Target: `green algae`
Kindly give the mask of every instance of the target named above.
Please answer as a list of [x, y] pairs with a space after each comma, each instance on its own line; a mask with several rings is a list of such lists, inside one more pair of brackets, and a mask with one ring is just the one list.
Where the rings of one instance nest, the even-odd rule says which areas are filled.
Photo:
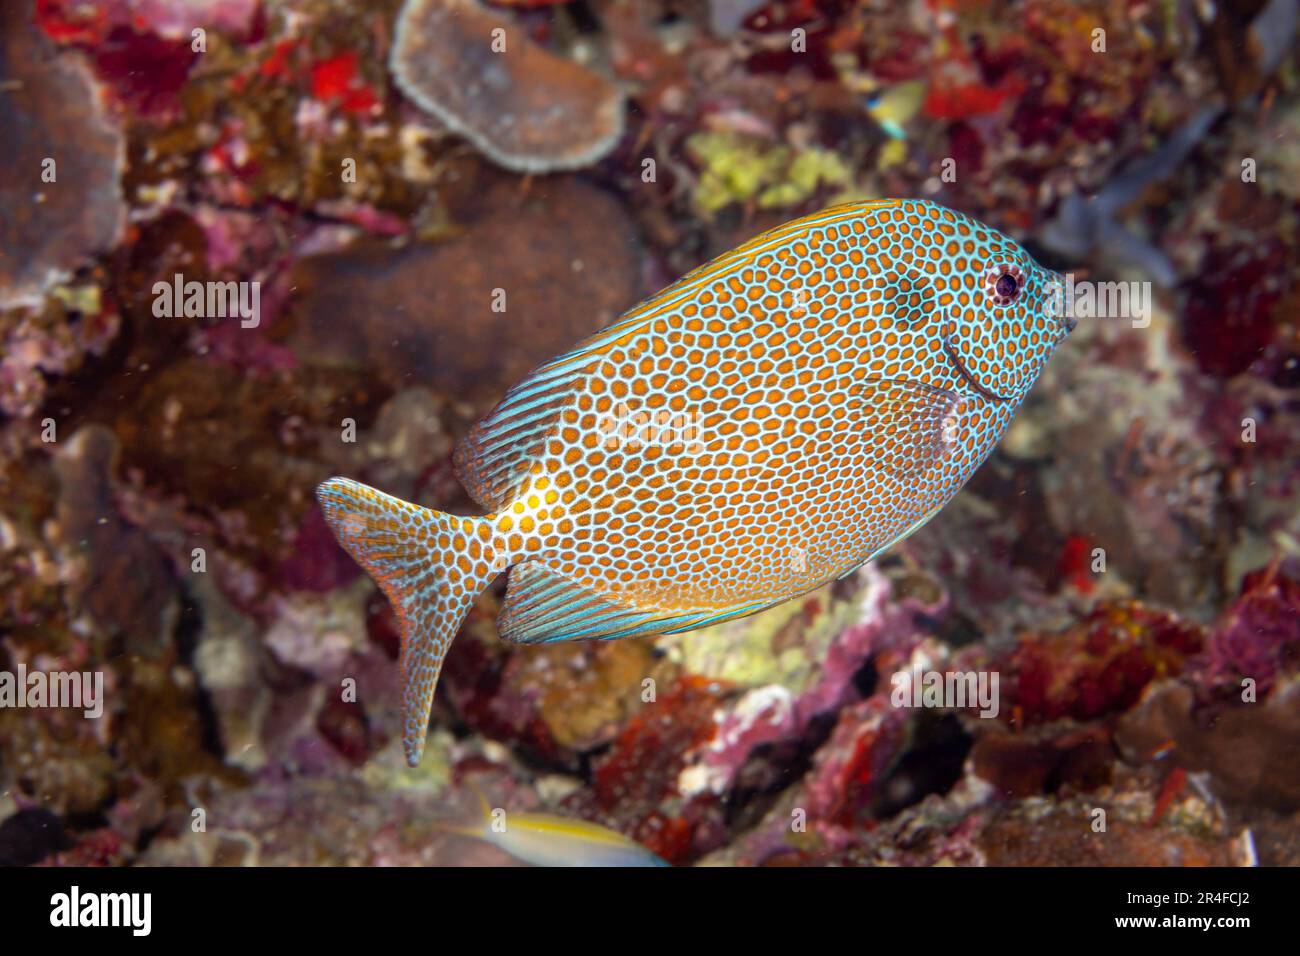
[[763, 142], [755, 137], [729, 132], [701, 132], [690, 137], [686, 144], [687, 153], [702, 170], [693, 195], [693, 202], [700, 215], [710, 219], [728, 205], [754, 203], [765, 210], [795, 207], [818, 192], [831, 192], [837, 200], [844, 199], [853, 186], [852, 170], [838, 153], [818, 147], [796, 150], [788, 146]]

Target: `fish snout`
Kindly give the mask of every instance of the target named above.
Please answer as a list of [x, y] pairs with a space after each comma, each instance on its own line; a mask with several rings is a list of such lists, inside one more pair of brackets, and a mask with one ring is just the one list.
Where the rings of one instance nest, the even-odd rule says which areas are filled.
[[1059, 329], [1058, 341], [1062, 340], [1072, 332], [1078, 323], [1072, 312], [1071, 299], [1066, 288], [1067, 278], [1052, 272], [1046, 284], [1047, 292], [1047, 300], [1046, 307], [1049, 318], [1055, 320]]

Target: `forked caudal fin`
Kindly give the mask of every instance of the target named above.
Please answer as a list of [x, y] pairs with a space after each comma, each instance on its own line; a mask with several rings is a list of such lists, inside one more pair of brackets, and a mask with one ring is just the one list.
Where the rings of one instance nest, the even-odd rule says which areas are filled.
[[417, 766], [422, 755], [435, 688], [445, 654], [475, 598], [505, 566], [492, 550], [490, 519], [455, 516], [411, 504], [349, 479], [332, 478], [318, 486], [317, 495], [327, 521], [341, 545], [379, 584], [395, 611], [401, 630], [400, 664], [403, 682], [404, 742], [408, 765]]

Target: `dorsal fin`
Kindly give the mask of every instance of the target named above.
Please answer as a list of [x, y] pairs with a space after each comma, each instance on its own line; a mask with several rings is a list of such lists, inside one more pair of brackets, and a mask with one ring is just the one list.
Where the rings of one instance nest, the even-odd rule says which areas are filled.
[[[500, 510], [509, 503], [515, 490], [541, 452], [558, 416], [572, 399], [575, 386], [586, 375], [587, 365], [558, 372], [537, 370], [511, 389], [491, 413], [474, 425], [458, 444], [453, 455], [453, 464], [458, 478], [475, 502], [492, 513]], [[593, 362], [600, 356], [592, 354]]]
[[897, 199], [841, 204], [763, 234], [695, 270], [582, 342], [574, 349], [539, 367], [509, 391], [501, 403], [467, 433], [455, 450], [453, 461], [457, 476], [473, 499], [482, 507], [495, 513], [508, 504], [542, 450], [557, 418], [572, 398], [572, 393], [598, 359], [616, 345], [643, 333], [655, 318], [683, 303], [709, 282], [736, 271], [765, 252], [813, 228], [844, 221], [869, 208], [897, 205]]

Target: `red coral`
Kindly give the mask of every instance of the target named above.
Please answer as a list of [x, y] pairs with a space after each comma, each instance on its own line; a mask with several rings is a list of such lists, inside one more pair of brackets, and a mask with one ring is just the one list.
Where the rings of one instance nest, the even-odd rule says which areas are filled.
[[678, 778], [693, 752], [713, 738], [716, 727], [713, 719], [722, 691], [717, 682], [700, 677], [685, 677], [629, 722], [595, 766], [591, 788], [573, 796], [568, 811], [629, 834], [671, 863], [684, 863], [717, 843], [718, 817], [716, 802], [708, 798], [691, 801], [681, 812], [668, 809], [679, 802]]
[[662, 858], [671, 862], [681, 862], [689, 859], [692, 850], [693, 836], [693, 826], [688, 820], [678, 817], [669, 817], [657, 812], [648, 815], [636, 829], [633, 835], [635, 840]]
[[258, 72], [263, 77], [275, 79], [285, 79], [291, 74], [290, 57], [298, 46], [298, 41], [294, 39], [288, 39], [277, 42], [274, 46], [270, 56], [259, 65]]
[[348, 112], [361, 113], [370, 111], [378, 102], [377, 96], [361, 79], [358, 72], [359, 55], [355, 52], [345, 52], [311, 65], [311, 79], [313, 96], [323, 102], [336, 103]]
[[886, 768], [897, 758], [906, 739], [905, 730], [909, 717], [908, 710], [892, 707], [886, 698], [879, 695], [843, 710], [829, 740], [818, 752], [815, 765], [805, 785], [809, 818], [842, 826], [854, 826], [861, 822], [872, 826], [872, 820], [860, 820], [878, 793]]
[[832, 80], [838, 76], [829, 56], [830, 45], [827, 41], [833, 22], [825, 8], [839, 5], [833, 0], [796, 0], [792, 3], [770, 3], [751, 14], [744, 22], [745, 29], [755, 33], [772, 34], [790, 34], [796, 27], [805, 31], [806, 46], [799, 52], [794, 51], [793, 44], [757, 50], [746, 62], [747, 69], [754, 73], [773, 72], [787, 74], [796, 69], [804, 69], [819, 79]]
[[1130, 709], [1151, 680], [1180, 673], [1189, 657], [1200, 652], [1203, 642], [1202, 630], [1169, 614], [1131, 602], [1100, 607], [1078, 625], [1064, 633], [1044, 638], [1024, 638], [1001, 667], [1011, 678], [1007, 693], [1011, 704], [1003, 713], [1014, 713], [1027, 724], [1069, 717], [1078, 720], [1089, 720]]
[[1057, 568], [1058, 574], [1065, 584], [1086, 595], [1093, 591], [1096, 583], [1091, 572], [1091, 551], [1090, 544], [1086, 538], [1080, 535], [1070, 535], [1063, 545]]
[[1278, 563], [1245, 576], [1240, 595], [1215, 626], [1207, 647], [1208, 676], [1211, 681], [1238, 680], [1247, 677], [1255, 679], [1261, 692], [1266, 693], [1276, 681], [1278, 674], [1300, 664], [1300, 584], [1280, 573]]
[[313, 94], [316, 98], [327, 101], [341, 96], [348, 91], [357, 78], [358, 53], [346, 52], [314, 64], [311, 68]]
[[687, 677], [657, 701], [646, 705], [646, 711], [629, 722], [596, 768], [593, 784], [597, 802], [607, 810], [624, 801], [642, 802], [649, 807], [657, 807], [662, 797], [677, 793], [677, 776], [684, 767], [687, 754], [711, 738], [715, 729], [712, 712], [718, 705], [718, 694], [715, 682], [701, 677]]
[[190, 40], [168, 40], [153, 33], [141, 32], [129, 27], [120, 26], [113, 29], [103, 41], [89, 50], [99, 77], [108, 84], [118, 99], [143, 115], [169, 111], [177, 106], [177, 95], [187, 79], [198, 54], [192, 50]]
[[1205, 268], [1188, 286], [1182, 336], [1204, 372], [1226, 378], [1245, 372], [1273, 344], [1285, 310], [1278, 308], [1286, 277], [1290, 271], [1290, 253], [1279, 240], [1263, 243], [1252, 241], [1248, 246], [1226, 249], [1216, 243], [1207, 256]]
[[943, 119], [964, 119], [996, 112], [1005, 101], [1022, 91], [1018, 82], [992, 87], [978, 81], [950, 86], [933, 86], [927, 93], [923, 108], [927, 116]]
[[108, 13], [101, 5], [81, 3], [74, 0], [36, 0], [35, 21], [39, 28], [55, 42], [69, 44], [94, 44], [103, 39], [107, 32], [109, 20]]

